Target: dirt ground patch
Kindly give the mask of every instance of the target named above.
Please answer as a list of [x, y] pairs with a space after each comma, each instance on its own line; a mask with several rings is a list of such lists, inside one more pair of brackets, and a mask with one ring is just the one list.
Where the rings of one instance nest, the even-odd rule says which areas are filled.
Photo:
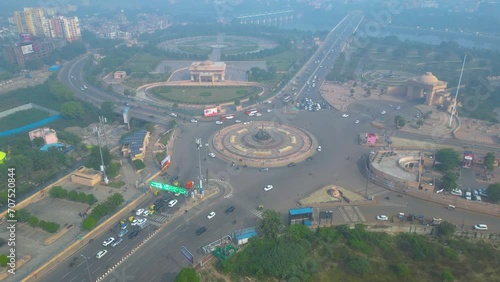
[[[104, 124], [102, 128], [104, 129], [103, 135], [105, 140], [102, 140], [101, 143], [106, 142], [109, 148], [113, 148], [119, 145], [120, 138], [128, 132], [126, 125], [120, 125], [116, 126], [115, 124]], [[97, 146], [97, 137], [94, 132], [94, 128], [96, 128], [98, 124], [92, 124], [84, 128], [80, 127], [69, 127], [64, 130], [78, 136], [82, 139], [82, 143], [93, 146]]]
[[341, 192], [343, 196], [347, 198], [351, 201], [364, 200], [364, 198], [359, 195], [344, 188], [331, 185], [329, 185], [324, 187], [313, 193], [304, 199], [300, 200], [300, 203], [305, 206], [309, 205], [314, 204], [333, 202], [340, 202], [344, 200], [334, 197], [329, 194], [328, 191], [330, 188], [335, 187]]

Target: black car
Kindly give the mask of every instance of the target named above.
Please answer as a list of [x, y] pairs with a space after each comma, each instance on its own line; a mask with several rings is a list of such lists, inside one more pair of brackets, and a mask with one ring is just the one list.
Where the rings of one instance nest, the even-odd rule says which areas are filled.
[[313, 157], [309, 157], [305, 160], [308, 162], [312, 161], [313, 159]]
[[225, 211], [226, 214], [230, 214], [231, 213], [235, 210], [235, 206], [232, 206], [228, 207]]
[[164, 205], [164, 202], [160, 201], [160, 202], [154, 205], [154, 209], [155, 211], [159, 211]]
[[157, 199], [154, 203], [154, 205], [158, 205], [158, 204], [162, 203], [162, 199]]
[[129, 239], [133, 239], [138, 236], [138, 235], [140, 231], [141, 230], [136, 230], [132, 232], [131, 232], [128, 237]]
[[207, 231], [207, 228], [206, 227], [202, 227], [200, 228], [196, 231], [196, 235], [200, 236], [202, 234]]
[[286, 166], [290, 167], [294, 167], [296, 165], [293, 161], [292, 163], [290, 163]]

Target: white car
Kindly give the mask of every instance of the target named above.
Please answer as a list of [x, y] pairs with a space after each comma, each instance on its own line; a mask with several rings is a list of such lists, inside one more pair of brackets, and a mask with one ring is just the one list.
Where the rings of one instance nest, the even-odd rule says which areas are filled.
[[150, 211], [149, 210], [145, 210], [142, 215], [143, 216], [145, 217], [149, 215], [150, 213]]
[[141, 208], [136, 211], [136, 215], [140, 216], [145, 210], [146, 209]]
[[218, 125], [222, 125], [224, 123], [221, 121], [216, 121], [217, 126]]
[[386, 114], [386, 112], [387, 111], [383, 110], [381, 112], [382, 115]]
[[383, 221], [387, 221], [388, 219], [389, 218], [385, 215], [379, 215], [375, 218], [378, 220]]
[[476, 230], [487, 231], [488, 229], [487, 225], [485, 224], [478, 224], [474, 225], [474, 230]]
[[355, 120], [354, 124], [359, 124], [361, 122], [359, 120]]
[[138, 220], [136, 225], [141, 225], [147, 222], [147, 219], [145, 218], [140, 219]]
[[318, 152], [321, 152], [322, 151], [322, 147], [320, 146], [318, 146], [317, 149]]
[[85, 85], [82, 86], [86, 89], [89, 88]]
[[96, 254], [96, 258], [99, 259], [100, 259], [105, 255], [106, 255], [108, 251], [106, 250], [102, 250], [100, 251]]
[[260, 113], [256, 113], [256, 115], [254, 116], [259, 117], [263, 115]]
[[235, 120], [235, 123], [241, 123], [243, 121], [239, 120]]
[[131, 226], [136, 226], [137, 225], [139, 220], [138, 219], [134, 219], [131, 223]]
[[270, 113], [272, 112], [272, 109], [267, 109], [267, 112]]
[[349, 115], [347, 114], [343, 114], [342, 117], [345, 118], [349, 117]]
[[169, 114], [173, 117], [178, 117], [178, 115], [174, 113]]
[[268, 185], [264, 187], [264, 191], [268, 191], [272, 189], [273, 189], [273, 185]]
[[451, 192], [452, 195], [461, 196], [463, 195], [462, 191], [459, 189], [453, 189]]
[[196, 123], [199, 121], [196, 119], [191, 119], [191, 123]]
[[401, 108], [402, 107], [398, 106], [397, 105], [396, 110], [400, 110]]
[[110, 246], [114, 247], [113, 248], [117, 246], [122, 242], [123, 242], [123, 238], [120, 238]]
[[173, 207], [177, 204], [178, 200], [177, 199], [173, 199], [175, 200], [171, 200], [168, 204], [168, 207], [172, 208]]
[[212, 212], [210, 212], [207, 216], [208, 219], [212, 219], [216, 214], [213, 210]]
[[213, 153], [209, 153], [208, 156], [212, 158], [215, 158], [215, 154]]
[[115, 238], [113, 237], [109, 237], [109, 238], [103, 241], [102, 246], [106, 247], [107, 246], [114, 242], [115, 240]]

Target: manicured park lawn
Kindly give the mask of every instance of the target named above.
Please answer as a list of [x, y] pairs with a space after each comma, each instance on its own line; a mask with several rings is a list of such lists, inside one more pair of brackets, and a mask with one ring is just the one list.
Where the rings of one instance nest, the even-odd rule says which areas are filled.
[[228, 102], [232, 102], [238, 99], [243, 99], [256, 94], [260, 93], [261, 89], [257, 87], [250, 87], [246, 86], [244, 87], [159, 87], [152, 90], [152, 93], [158, 98], [173, 102], [184, 104], [214, 104]]

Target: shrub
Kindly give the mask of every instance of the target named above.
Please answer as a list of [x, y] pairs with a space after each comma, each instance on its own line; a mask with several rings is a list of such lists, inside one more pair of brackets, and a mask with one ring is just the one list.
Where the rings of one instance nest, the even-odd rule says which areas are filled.
[[67, 196], [67, 191], [63, 188], [60, 186], [55, 186], [51, 188], [49, 192], [49, 195], [55, 198], [66, 198]]
[[133, 161], [133, 164], [136, 170], [140, 170], [145, 168], [145, 165], [141, 160], [137, 159]]
[[39, 223], [39, 219], [35, 216], [31, 216], [28, 220], [28, 222], [29, 226], [33, 227], [37, 227]]
[[87, 204], [92, 205], [97, 202], [97, 200], [93, 194], [88, 194], [86, 198], [86, 200]]
[[370, 270], [370, 262], [366, 258], [354, 255], [347, 258], [346, 258], [344, 262], [346, 271], [352, 274], [358, 275], [362, 275], [368, 273]]
[[68, 195], [69, 200], [74, 201], [78, 201], [78, 193], [75, 191], [73, 190], [69, 192]]
[[31, 215], [30, 212], [25, 209], [22, 209], [16, 212], [16, 217], [19, 222], [27, 222], [29, 219]]
[[89, 230], [91, 230], [95, 227], [96, 223], [96, 221], [94, 217], [90, 216], [86, 218], [85, 218], [82, 225], [83, 229], [91, 231]]
[[42, 220], [40, 220], [38, 226], [43, 229], [45, 230], [47, 223], [46, 221]]
[[60, 226], [60, 225], [54, 222], [46, 222], [44, 230], [50, 233], [55, 233], [59, 230]]

